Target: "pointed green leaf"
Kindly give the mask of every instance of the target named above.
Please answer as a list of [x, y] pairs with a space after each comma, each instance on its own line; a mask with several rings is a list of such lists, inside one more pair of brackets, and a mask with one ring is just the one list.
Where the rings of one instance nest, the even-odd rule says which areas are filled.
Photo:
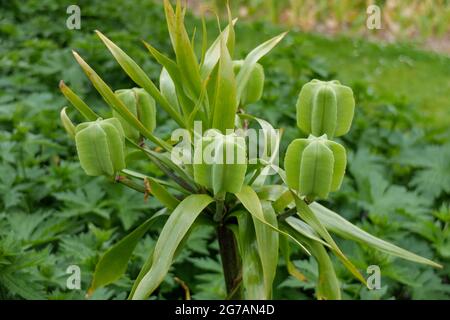
[[[219, 35], [215, 40], [207, 51], [205, 55], [204, 62], [201, 67], [201, 78], [205, 80], [211, 75], [211, 73], [219, 60], [221, 53], [221, 42], [223, 38], [227, 43], [230, 31], [230, 25], [228, 25]], [[233, 26], [237, 22], [237, 18], [232, 21]]]
[[161, 93], [171, 105], [175, 107], [177, 111], [180, 111], [180, 108], [176, 92], [175, 84], [169, 74], [165, 68], [163, 68], [160, 74], [159, 83]]
[[214, 101], [212, 112], [212, 128], [219, 129], [223, 134], [227, 134], [226, 129], [234, 129], [235, 119], [235, 115], [237, 110], [236, 89], [236, 82], [233, 70], [233, 64], [227, 48], [224, 42], [222, 42], [218, 70]]
[[149, 51], [153, 56], [164, 68], [168, 74], [173, 83], [175, 91], [174, 90], [173, 96], [167, 99], [169, 101], [179, 98], [179, 102], [181, 103], [183, 113], [185, 116], [192, 111], [192, 101], [187, 97], [185, 93], [183, 81], [180, 71], [177, 64], [171, 59], [161, 53], [155, 48], [149, 44], [143, 41], [144, 44]]
[[213, 200], [210, 196], [202, 194], [194, 194], [184, 199], [172, 213], [163, 228], [154, 249], [153, 258], [154, 263], [138, 285], [132, 298], [134, 300], [147, 298], [159, 285], [162, 282], [170, 267], [175, 253], [180, 243], [198, 216]]
[[236, 79], [237, 83], [237, 102], [239, 102], [242, 94], [248, 81], [250, 77], [251, 72], [256, 63], [271, 50], [283, 39], [287, 32], [285, 32], [263, 43], [251, 51], [246, 57], [244, 61], [243, 65], [238, 74]]
[[67, 107], [65, 107], [61, 110], [60, 114], [60, 118], [64, 128], [71, 138], [74, 139], [75, 137], [75, 126], [72, 122], [68, 116], [66, 112]]
[[254, 217], [267, 226], [281, 234], [282, 234], [288, 237], [301, 247], [305, 252], [309, 254], [309, 251], [299, 242], [294, 238], [285, 232], [282, 231], [266, 220], [262, 207], [260, 200], [258, 196], [254, 190], [249, 186], [244, 185], [239, 193], [235, 193], [236, 196], [243, 205], [252, 215]]
[[287, 270], [289, 274], [298, 280], [302, 282], [306, 281], [307, 280], [305, 276], [298, 270], [292, 262], [290, 258], [290, 248], [288, 240], [288, 238], [284, 236], [280, 236], [279, 240], [280, 242], [280, 250], [282, 253], [284, 257]]
[[[278, 233], [256, 218], [252, 215], [254, 225], [255, 229], [258, 248], [258, 252], [260, 257], [263, 274], [265, 290], [265, 299], [271, 299], [272, 295], [272, 285], [275, 277], [278, 261], [279, 237]], [[261, 203], [265, 221], [278, 228], [276, 215], [269, 201], [263, 201]]]
[[334, 267], [326, 250], [324, 246], [316, 241], [310, 240], [306, 240], [312, 253], [318, 264], [318, 269], [319, 275], [316, 292], [318, 299], [333, 300], [341, 300], [341, 295], [340, 284], [335, 272]]
[[88, 293], [91, 294], [97, 289], [113, 282], [120, 278], [126, 272], [127, 265], [132, 253], [138, 242], [154, 223], [158, 217], [164, 215], [166, 210], [163, 209], [147, 220], [121, 240], [108, 249], [102, 256], [96, 266], [91, 286]]
[[77, 95], [61, 80], [59, 84], [59, 87], [64, 96], [68, 99], [75, 108], [82, 114], [85, 119], [89, 121], [94, 121], [101, 117], [95, 113], [81, 98]]
[[185, 127], [182, 119], [178, 112], [172, 107], [160, 92], [154, 84], [141, 68], [137, 64], [134, 60], [129, 57], [126, 53], [100, 32], [96, 31], [97, 34], [107, 47], [122, 68], [134, 82], [147, 91], [163, 108], [180, 126]]
[[342, 252], [337, 245], [327, 230], [309, 207], [304, 201], [294, 194], [293, 193], [298, 215], [322, 237], [330, 246], [334, 252], [348, 270], [359, 280], [366, 285], [366, 281], [365, 279], [358, 270], [351, 262]]
[[167, 150], [171, 150], [171, 146], [152, 134], [150, 130], [149, 130], [139, 121], [135, 115], [133, 115], [123, 103], [113, 92], [109, 87], [88, 64], [75, 52], [73, 52], [76, 59], [94, 86], [101, 95], [106, 102], [117, 112], [122, 116], [122, 118], [135, 128], [138, 129], [141, 134], [157, 145]]
[[326, 228], [332, 232], [344, 238], [366, 244], [383, 252], [414, 262], [430, 265], [434, 267], [441, 268], [441, 265], [397, 246], [374, 236], [359, 228], [343, 218], [338, 214], [326, 208], [318, 203], [315, 202], [310, 205], [310, 207], [317, 217]]
[[238, 221], [238, 233], [237, 237], [239, 245], [240, 254], [242, 259], [242, 275], [245, 298], [252, 300], [261, 300], [268, 299], [266, 290], [264, 274], [259, 253], [257, 240], [253, 223], [251, 216], [247, 211], [241, 211], [236, 214]]
[[166, 207], [172, 210], [174, 210], [177, 206], [179, 204], [179, 200], [169, 193], [165, 187], [158, 183], [155, 179], [149, 178], [150, 192]]

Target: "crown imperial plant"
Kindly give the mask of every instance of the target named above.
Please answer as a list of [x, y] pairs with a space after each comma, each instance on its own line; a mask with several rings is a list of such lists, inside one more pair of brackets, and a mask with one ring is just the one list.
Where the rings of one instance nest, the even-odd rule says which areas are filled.
[[[345, 268], [365, 286], [366, 280], [358, 269], [339, 248], [332, 236], [339, 236], [404, 259], [436, 267], [440, 265], [369, 234], [314, 200], [326, 199], [329, 192], [338, 190], [342, 182], [346, 165], [345, 147], [331, 140], [348, 132], [353, 118], [354, 102], [352, 90], [336, 81], [327, 82], [315, 80], [303, 85], [297, 103], [297, 125], [309, 138], [293, 140], [287, 150], [283, 169], [278, 166], [277, 158], [281, 137], [269, 122], [246, 113], [244, 105], [263, 99], [264, 69], [258, 62], [284, 38], [284, 33], [267, 40], [252, 50], [244, 57], [235, 57], [236, 36], [234, 29], [235, 20], [229, 15], [228, 24], [208, 47], [207, 28], [203, 28], [203, 44], [201, 50], [195, 50], [184, 24], [185, 9], [179, 0], [175, 8], [166, 0], [164, 7], [170, 38], [175, 55], [174, 60], [148, 43], [143, 42], [151, 57], [161, 65], [159, 85], [155, 84], [134, 60], [102, 33], [96, 33], [122, 69], [139, 88], [113, 91], [79, 54], [74, 51], [74, 56], [99, 94], [113, 110], [113, 117], [104, 120], [65, 83], [60, 83], [61, 92], [86, 121], [76, 126], [70, 121], [67, 106], [60, 113], [62, 123], [70, 137], [74, 138], [81, 165], [88, 175], [101, 175], [143, 194], [142, 201], [151, 195], [160, 203], [161, 209], [149, 217], [122, 239], [111, 246], [101, 257], [96, 267], [88, 294], [119, 279], [125, 272], [132, 253], [140, 239], [147, 233], [156, 221], [163, 222], [163, 227], [154, 246], [150, 248], [147, 259], [129, 292], [129, 299], [145, 299], [152, 295], [168, 274], [171, 265], [195, 227], [206, 225], [214, 227], [219, 246], [226, 293], [223, 298], [272, 299], [272, 287], [278, 268], [279, 253], [283, 254], [288, 273], [297, 278], [303, 278], [290, 259], [290, 245], [298, 246], [304, 255], [310, 255], [319, 265], [315, 291], [317, 299], [341, 299], [341, 286], [331, 255], [335, 255]], [[154, 134], [156, 108], [165, 116], [171, 119], [188, 138], [182, 141]], [[179, 163], [171, 157], [180, 145], [187, 145], [193, 152], [194, 163]], [[250, 121], [263, 132], [256, 144], [250, 139]], [[151, 166], [135, 166], [133, 161], [149, 161], [157, 171], [136, 171], [132, 168], [147, 168]], [[250, 151], [255, 148], [269, 151], [269, 158]], [[199, 122], [206, 135], [197, 134], [195, 127]], [[124, 159], [125, 149], [135, 156]]]

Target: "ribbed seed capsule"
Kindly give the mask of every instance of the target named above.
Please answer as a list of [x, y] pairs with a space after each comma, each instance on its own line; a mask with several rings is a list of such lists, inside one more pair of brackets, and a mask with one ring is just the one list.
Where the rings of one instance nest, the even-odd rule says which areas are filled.
[[345, 148], [338, 143], [328, 140], [326, 135], [319, 137], [310, 136], [308, 139], [296, 139], [288, 147], [285, 158], [285, 167], [288, 186], [294, 190], [298, 191], [299, 195], [304, 196], [311, 201], [316, 198], [326, 199], [330, 191], [337, 191], [340, 187], [345, 173], [346, 161], [346, 155]]
[[301, 90], [297, 103], [297, 125], [303, 132], [317, 136], [325, 134], [330, 138], [343, 135], [349, 131], [354, 113], [355, 102], [353, 97], [353, 93], [351, 88], [340, 84], [337, 80], [326, 82], [317, 80], [314, 80], [304, 85]]
[[213, 190], [215, 195], [226, 192], [236, 193], [241, 190], [244, 180], [247, 167], [245, 139], [234, 134], [224, 135], [216, 130], [211, 130], [206, 133], [204, 137], [197, 142], [194, 149], [194, 163], [193, 167], [194, 173], [194, 179], [198, 184]]
[[120, 121], [114, 117], [109, 119], [82, 123], [77, 126], [75, 132], [75, 139], [77, 151], [81, 165], [86, 174], [92, 176], [98, 176], [102, 175], [113, 176], [116, 172], [125, 168], [125, 160], [124, 156], [125, 142], [125, 136]]
[[[257, 102], [261, 97], [263, 92], [265, 76], [264, 73], [264, 69], [261, 64], [257, 63], [253, 69], [250, 74], [250, 77], [246, 86], [242, 94], [240, 104], [243, 106], [253, 103]], [[244, 61], [242, 60], [233, 61], [233, 67], [235, 75], [239, 73]]]
[[[116, 90], [115, 93], [117, 96], [124, 104], [130, 112], [137, 117], [140, 121], [149, 131], [153, 131], [156, 125], [156, 112], [155, 101], [143, 88], [133, 88], [131, 89], [126, 89]], [[124, 130], [125, 136], [135, 141], [139, 139], [140, 135], [139, 131], [132, 126], [115, 111], [113, 111], [113, 117], [118, 118]]]

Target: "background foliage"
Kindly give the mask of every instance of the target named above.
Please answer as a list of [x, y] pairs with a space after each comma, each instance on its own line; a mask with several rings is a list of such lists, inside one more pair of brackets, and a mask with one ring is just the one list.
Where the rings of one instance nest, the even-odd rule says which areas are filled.
[[[168, 52], [169, 42], [161, 6], [148, 1], [78, 1], [82, 14], [82, 29], [72, 31], [65, 28], [67, 1], [1, 1], [0, 48], [0, 299], [84, 299], [96, 262], [106, 249], [157, 210], [159, 204], [152, 198], [145, 201], [143, 197], [105, 179], [85, 177], [77, 161], [73, 142], [68, 139], [59, 123], [59, 109], [67, 103], [57, 89], [59, 80], [64, 79], [104, 116], [109, 113], [72, 58], [71, 49], [78, 50], [114, 89], [133, 86], [92, 31], [98, 28], [131, 55], [156, 82], [160, 70], [138, 40], [151, 40], [162, 52]], [[450, 58], [417, 50], [405, 44], [384, 45], [343, 37], [328, 38], [315, 34], [290, 32], [277, 49], [261, 61], [267, 71], [263, 100], [250, 107], [252, 112], [284, 130], [283, 146], [301, 134], [295, 126], [295, 103], [300, 87], [312, 78], [338, 79], [355, 90], [358, 111], [351, 132], [342, 141], [350, 151], [348, 173], [342, 189], [330, 199], [329, 207], [376, 235], [443, 264], [445, 268], [438, 270], [390, 258], [385, 255], [348, 242], [340, 243], [345, 252], [360, 269], [365, 271], [368, 265], [379, 264], [382, 275], [382, 290], [371, 291], [362, 288], [338, 262], [338, 274], [344, 286], [344, 299], [448, 299], [450, 295], [449, 275], [450, 243], [450, 141], [449, 134]], [[181, 299], [186, 296], [180, 281], [187, 285], [194, 299], [226, 297], [214, 230], [202, 226], [192, 233], [171, 272], [157, 292], [158, 298]], [[305, 283], [288, 276], [284, 263], [280, 261], [274, 292], [275, 299], [313, 299], [318, 266], [293, 247], [294, 264], [308, 278]], [[125, 276], [114, 284], [95, 292], [91, 299], [124, 299], [162, 226], [158, 225], [139, 243]], [[280, 32], [280, 28], [267, 23], [238, 21], [236, 34], [243, 50], [235, 55], [243, 58], [247, 48]], [[66, 285], [68, 265], [79, 265], [82, 271], [82, 290], [67, 290]], [[158, 115], [158, 133], [167, 134], [174, 125], [161, 111]], [[149, 164], [141, 164], [155, 176], [161, 174]], [[189, 17], [189, 25], [200, 27], [198, 18]], [[215, 30], [216, 21], [208, 21], [209, 30]]]

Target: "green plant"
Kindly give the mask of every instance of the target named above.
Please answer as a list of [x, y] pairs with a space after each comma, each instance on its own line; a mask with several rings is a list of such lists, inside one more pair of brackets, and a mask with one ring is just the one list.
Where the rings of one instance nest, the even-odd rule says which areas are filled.
[[[103, 34], [96, 32], [120, 65], [133, 81], [147, 92], [188, 135], [187, 149], [192, 148], [192, 141], [200, 137], [200, 145], [194, 144], [195, 154], [212, 144], [213, 163], [198, 165], [175, 161], [172, 155], [180, 143], [158, 137], [139, 118], [78, 54], [74, 53], [76, 59], [94, 86], [118, 117], [138, 132], [146, 141], [136, 141], [129, 133], [126, 138], [127, 170], [120, 165], [111, 165], [119, 154], [107, 152], [111, 141], [117, 147], [120, 129], [115, 131], [115, 137], [110, 139], [105, 130], [98, 130], [98, 123], [114, 120], [98, 120], [99, 116], [63, 82], [60, 87], [63, 93], [72, 104], [91, 124], [80, 124], [80, 129], [73, 132], [67, 116], [63, 114], [64, 125], [75, 137], [92, 126], [100, 133], [83, 136], [82, 143], [98, 145], [100, 137], [105, 151], [96, 155], [97, 150], [79, 150], [80, 159], [89, 158], [87, 167], [98, 166], [102, 161], [108, 164], [108, 170], [100, 170], [91, 173], [111, 175], [110, 166], [114, 172], [114, 180], [146, 195], [151, 194], [165, 206], [107, 251], [97, 264], [90, 292], [115, 281], [123, 274], [133, 251], [140, 239], [157, 220], [166, 220], [154, 247], [143, 266], [130, 293], [130, 298], [141, 299], [148, 297], [162, 282], [174, 259], [189, 240], [189, 234], [195, 226], [211, 226], [216, 228], [228, 298], [271, 299], [279, 251], [284, 254], [290, 273], [299, 275], [290, 262], [288, 239], [314, 258], [319, 268], [316, 296], [321, 299], [337, 299], [341, 297], [341, 288], [329, 253], [333, 253], [356, 278], [365, 283], [364, 277], [339, 248], [330, 233], [369, 245], [387, 253], [409, 260], [438, 267], [435, 263], [368, 234], [332, 211], [313, 201], [315, 196], [326, 198], [329, 190], [338, 190], [345, 166], [345, 152], [337, 143], [328, 141], [326, 136], [309, 140], [301, 157], [306, 169], [299, 162], [287, 180], [285, 172], [276, 163], [281, 137], [268, 122], [246, 113], [242, 97], [250, 97], [247, 93], [253, 81], [260, 81], [251, 76], [258, 61], [283, 39], [284, 33], [258, 46], [248, 54], [236, 75], [233, 60], [235, 44], [234, 21], [230, 18], [227, 26], [208, 49], [206, 43], [206, 29], [204, 24], [201, 54], [198, 58], [184, 25], [184, 10], [178, 2], [175, 11], [167, 0], [164, 4], [168, 28], [175, 54], [175, 60], [164, 55], [151, 45], [144, 43], [152, 55], [163, 67], [159, 89], [135, 62]], [[348, 130], [353, 115], [340, 116], [341, 105], [348, 108], [348, 101], [331, 89], [325, 94], [336, 99], [312, 99], [321, 106], [312, 109], [311, 127], [315, 135], [342, 135]], [[247, 131], [249, 120], [261, 127], [264, 139], [259, 147], [264, 151], [274, 151], [267, 157], [250, 158], [249, 152], [242, 163], [232, 157], [231, 163], [219, 164], [218, 159], [228, 158], [226, 150], [242, 149], [244, 138], [228, 133], [236, 128]], [[136, 157], [150, 160], [167, 176], [167, 181], [132, 170]], [[197, 137], [196, 122], [215, 134]], [[286, 169], [297, 160], [295, 154], [286, 156]], [[288, 182], [297, 176], [300, 185]], [[266, 176], [268, 172], [275, 172], [279, 178]], [[310, 186], [303, 194], [303, 183]], [[347, 100], [349, 88], [345, 87]], [[310, 176], [308, 168], [314, 169]], [[320, 125], [321, 118], [326, 125]]]

